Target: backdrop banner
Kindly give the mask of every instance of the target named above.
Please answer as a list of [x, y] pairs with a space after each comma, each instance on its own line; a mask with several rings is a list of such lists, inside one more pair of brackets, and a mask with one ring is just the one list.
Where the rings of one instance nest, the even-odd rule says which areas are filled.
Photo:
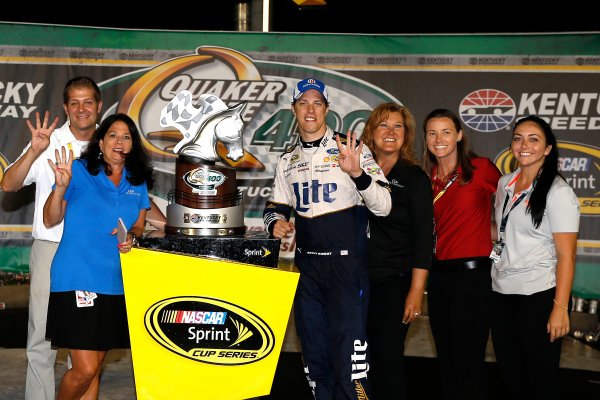
[[[423, 141], [422, 120], [433, 108], [449, 108], [460, 115], [475, 152], [494, 161], [504, 174], [513, 171], [516, 165], [508, 147], [515, 120], [534, 113], [548, 120], [559, 140], [560, 171], [581, 200], [581, 219], [574, 293], [583, 297], [600, 297], [600, 72], [600, 33], [503, 35], [357, 35], [273, 33], [147, 31], [0, 23], [0, 162], [2, 173], [20, 154], [31, 138], [26, 122], [47, 111], [65, 121], [61, 94], [66, 80], [78, 75], [88, 75], [100, 85], [103, 101], [102, 119], [116, 112], [126, 112], [137, 123], [155, 167], [155, 187], [150, 193], [164, 211], [168, 191], [174, 189], [175, 156], [172, 149], [182, 136], [178, 130], [159, 127], [160, 112], [174, 96], [185, 88], [196, 98], [205, 93], [215, 94], [229, 106], [247, 100], [243, 138], [246, 155], [237, 162], [224, 161], [237, 169], [238, 184], [245, 197], [245, 221], [248, 230], [264, 230], [261, 213], [271, 190], [276, 162], [283, 151], [297, 140], [298, 128], [290, 107], [293, 85], [306, 77], [315, 77], [327, 85], [331, 102], [327, 123], [338, 132], [361, 131], [371, 110], [382, 102], [395, 102], [408, 106], [418, 122], [417, 152], [421, 154]], [[5, 271], [27, 271], [33, 211], [33, 188], [27, 187], [16, 193], [0, 193], [0, 268]], [[293, 236], [282, 241], [280, 257], [291, 258], [296, 247]]]

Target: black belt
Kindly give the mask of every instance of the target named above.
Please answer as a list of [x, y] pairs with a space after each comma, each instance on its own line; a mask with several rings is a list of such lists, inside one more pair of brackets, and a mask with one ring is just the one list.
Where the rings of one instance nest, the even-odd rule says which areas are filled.
[[479, 268], [491, 268], [491, 261], [489, 257], [477, 257], [475, 258], [454, 259], [446, 260], [433, 260], [432, 265], [432, 269], [437, 272], [446, 272], [466, 270], [471, 270]]

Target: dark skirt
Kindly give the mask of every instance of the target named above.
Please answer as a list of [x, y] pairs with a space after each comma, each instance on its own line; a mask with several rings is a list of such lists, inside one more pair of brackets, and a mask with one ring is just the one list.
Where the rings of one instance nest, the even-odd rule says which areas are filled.
[[66, 292], [51, 292], [49, 301], [46, 331], [46, 338], [51, 341], [52, 347], [85, 350], [106, 351], [115, 348], [130, 348], [128, 327], [124, 295], [110, 295], [98, 294], [93, 301], [93, 306], [79, 307], [77, 305], [75, 290]]

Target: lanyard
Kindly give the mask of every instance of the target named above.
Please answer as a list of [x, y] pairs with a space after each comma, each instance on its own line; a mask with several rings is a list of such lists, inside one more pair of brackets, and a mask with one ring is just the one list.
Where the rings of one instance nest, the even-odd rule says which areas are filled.
[[445, 186], [436, 196], [433, 201], [434, 205], [438, 199], [442, 197], [442, 196], [452, 184], [458, 177], [460, 175], [459, 172], [456, 172], [453, 177], [449, 180]]
[[526, 194], [520, 194], [518, 198], [513, 202], [511, 207], [506, 215], [504, 215], [506, 208], [506, 207], [511, 196], [509, 193], [507, 193], [503, 207], [502, 212], [503, 217], [501, 223], [499, 231], [501, 235], [502, 234], [504, 233], [510, 212], [526, 197]]
[[[499, 231], [500, 234], [503, 234], [507, 223], [509, 214], [526, 196], [523, 192], [519, 192], [521, 193], [517, 199], [513, 202], [511, 207], [506, 215], [504, 214], [511, 194], [507, 193], [503, 207], [502, 212], [503, 217], [501, 223]], [[520, 175], [520, 173], [507, 185], [510, 186], [516, 182]], [[536, 177], [532, 183], [531, 187], [535, 187], [538, 177]]]

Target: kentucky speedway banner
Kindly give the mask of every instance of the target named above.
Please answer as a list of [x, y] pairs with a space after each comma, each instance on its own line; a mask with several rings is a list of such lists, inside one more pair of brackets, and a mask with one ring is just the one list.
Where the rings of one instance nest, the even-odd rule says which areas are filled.
[[[577, 255], [577, 268], [574, 292], [581, 297], [600, 295], [600, 34], [454, 35], [355, 35], [236, 32], [187, 32], [130, 30], [0, 23], [0, 173], [17, 158], [31, 138], [26, 122], [47, 111], [65, 121], [61, 93], [67, 79], [79, 75], [91, 76], [100, 86], [103, 99], [102, 118], [116, 112], [126, 112], [137, 123], [154, 163], [156, 184], [150, 194], [164, 211], [168, 192], [175, 188], [175, 157], [172, 149], [182, 136], [178, 131], [159, 126], [160, 111], [182, 90], [189, 90], [195, 98], [206, 93], [217, 94], [229, 107], [246, 100], [243, 137], [245, 156], [236, 162], [224, 161], [237, 169], [238, 187], [244, 193], [246, 229], [263, 230], [261, 214], [271, 189], [276, 162], [282, 151], [297, 140], [297, 125], [290, 108], [292, 88], [301, 79], [312, 76], [327, 84], [331, 100], [327, 123], [338, 132], [361, 131], [371, 110], [382, 102], [398, 102], [410, 108], [420, 126], [425, 115], [434, 108], [449, 108], [461, 116], [475, 152], [493, 160], [504, 174], [516, 167], [508, 148], [513, 124], [521, 115], [538, 114], [549, 121], [560, 142], [560, 171], [580, 198], [582, 215]], [[28, 187], [16, 193], [0, 193], [0, 267], [5, 271], [27, 271], [33, 211], [34, 188]], [[291, 258], [296, 245], [292, 236], [282, 242], [281, 256]], [[422, 149], [422, 131], [419, 127], [416, 144], [418, 154]]]

